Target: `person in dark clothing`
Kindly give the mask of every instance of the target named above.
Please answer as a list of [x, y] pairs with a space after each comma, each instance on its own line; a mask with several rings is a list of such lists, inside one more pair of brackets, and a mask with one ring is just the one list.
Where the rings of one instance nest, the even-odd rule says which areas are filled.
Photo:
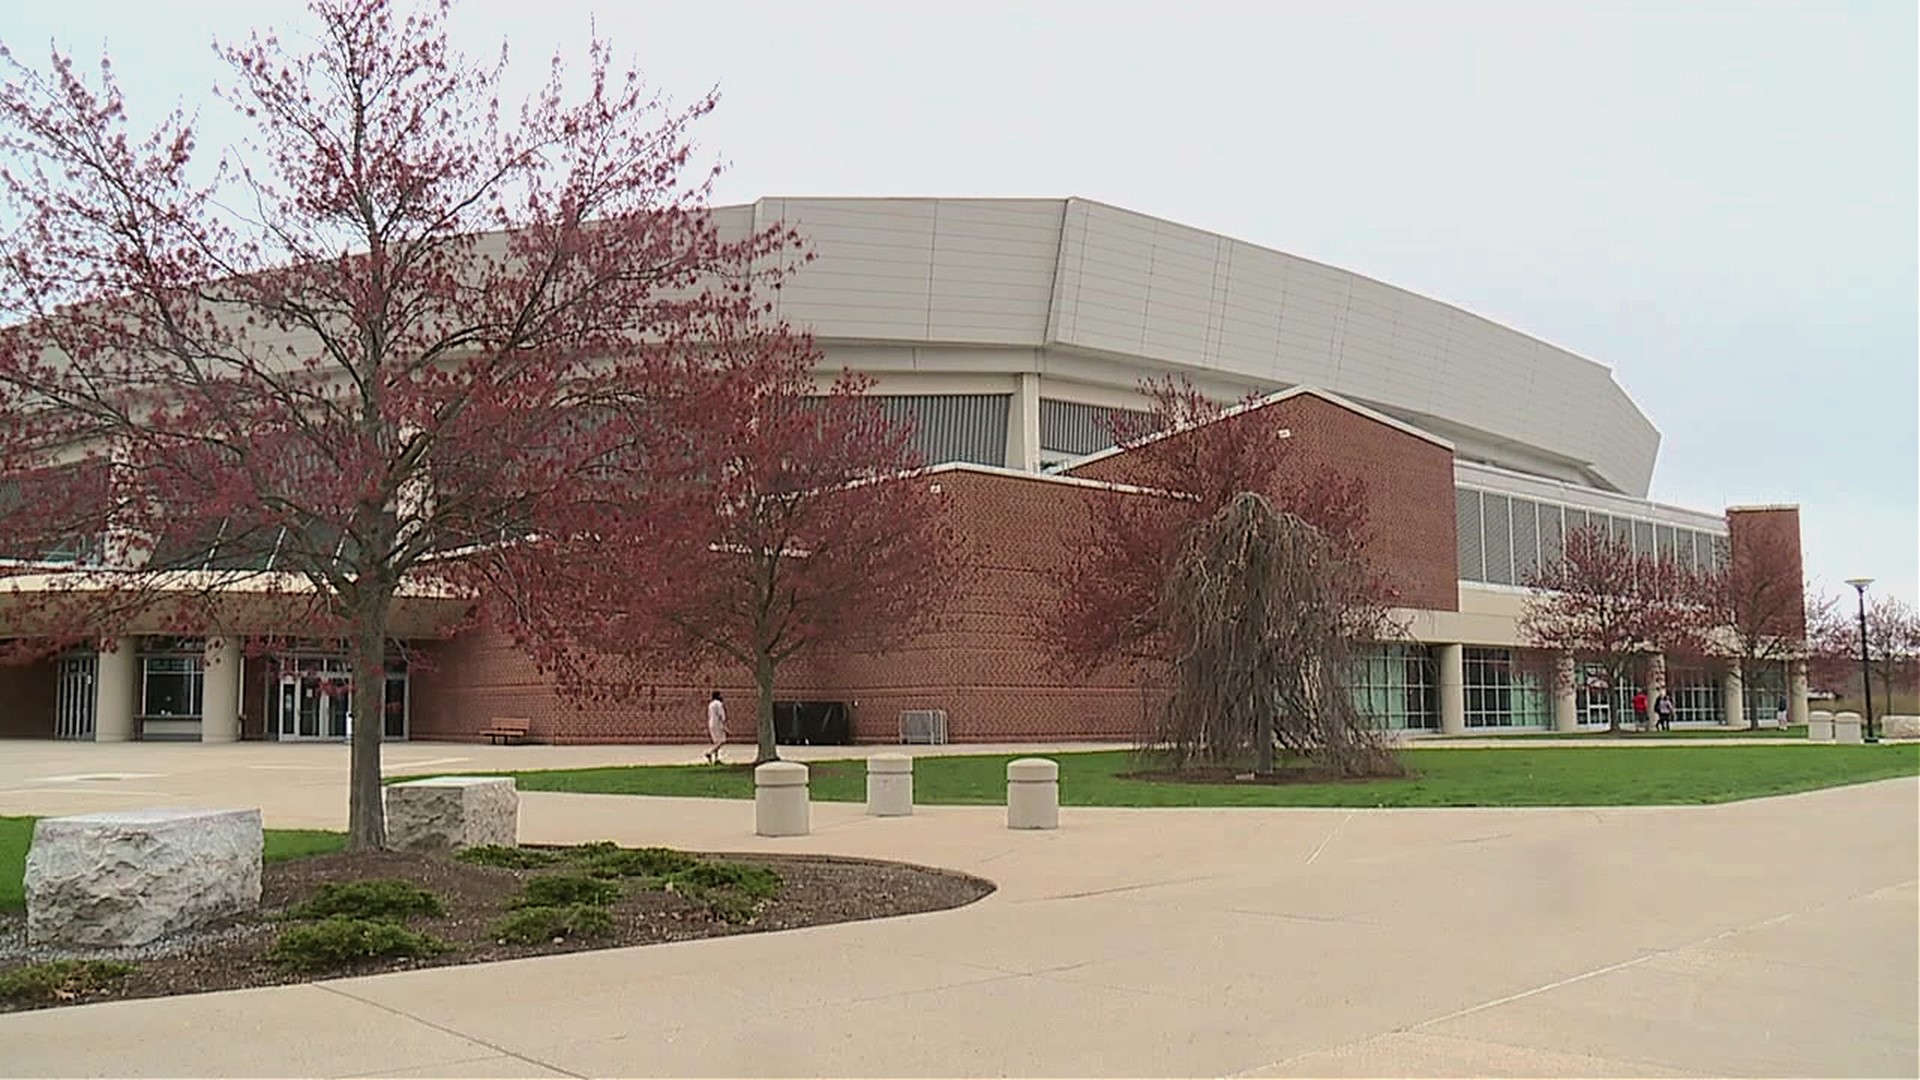
[[1671, 724], [1675, 711], [1674, 702], [1663, 689], [1656, 698], [1653, 706], [1657, 725], [1660, 730], [1671, 730]]

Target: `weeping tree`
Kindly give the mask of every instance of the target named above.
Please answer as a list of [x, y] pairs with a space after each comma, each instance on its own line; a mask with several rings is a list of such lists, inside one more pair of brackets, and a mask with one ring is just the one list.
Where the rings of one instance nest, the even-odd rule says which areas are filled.
[[1355, 643], [1375, 638], [1385, 621], [1385, 610], [1367, 599], [1364, 568], [1320, 531], [1256, 493], [1240, 493], [1190, 531], [1161, 595], [1162, 617], [1175, 642], [1171, 690], [1155, 741], [1169, 749], [1179, 767], [1251, 763], [1256, 774], [1268, 775], [1274, 770], [1276, 748], [1313, 760], [1339, 776], [1391, 775], [1401, 770], [1380, 732], [1363, 718], [1344, 685]]

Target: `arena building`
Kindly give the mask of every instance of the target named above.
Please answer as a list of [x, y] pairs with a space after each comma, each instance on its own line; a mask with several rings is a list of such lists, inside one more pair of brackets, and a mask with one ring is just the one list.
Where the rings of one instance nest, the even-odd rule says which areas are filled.
[[[724, 231], [737, 235], [784, 221], [808, 236], [818, 256], [778, 292], [778, 315], [812, 332], [825, 353], [822, 381], [844, 368], [868, 373], [887, 412], [912, 421], [975, 562], [952, 624], [871, 655], [820, 655], [782, 669], [783, 716], [830, 715], [809, 737], [891, 742], [905, 735], [975, 741], [1129, 738], [1139, 730], [1144, 701], [1129, 682], [1068, 679], [1049, 660], [1043, 611], [1068, 548], [1083, 531], [1086, 493], [1127, 481], [1128, 453], [1109, 448], [1110, 413], [1142, 409], [1141, 380], [1177, 374], [1218, 400], [1259, 399], [1239, 420], [1287, 426], [1300, 464], [1365, 478], [1375, 560], [1397, 587], [1410, 640], [1373, 650], [1355, 672], [1354, 693], [1383, 726], [1448, 732], [1604, 726], [1635, 689], [1533, 677], [1517, 626], [1527, 572], [1572, 529], [1597, 524], [1641, 549], [1693, 565], [1714, 560], [1731, 531], [1761, 527], [1799, 537], [1794, 507], [1686, 510], [1646, 498], [1660, 435], [1604, 366], [1457, 308], [1341, 269], [1084, 199], [770, 199], [716, 211]], [[33, 667], [0, 670], [0, 734], [81, 738], [344, 738], [354, 703], [328, 683], [345, 677], [345, 657], [318, 646], [310, 653], [247, 659], [229, 642], [133, 635], [111, 650], [73, 654]], [[421, 598], [401, 612], [421, 632], [384, 687], [382, 719], [390, 738], [475, 739], [494, 717], [526, 718], [534, 740], [688, 742], [700, 739], [710, 685], [743, 704], [752, 697], [743, 671], [653, 679], [638, 700], [579, 708], [565, 702], [508, 642], [478, 631], [439, 641], [429, 633], [447, 601]], [[1805, 719], [1803, 675], [1668, 666], [1655, 659], [1643, 681], [1668, 687], [1683, 723], [1743, 725]]]

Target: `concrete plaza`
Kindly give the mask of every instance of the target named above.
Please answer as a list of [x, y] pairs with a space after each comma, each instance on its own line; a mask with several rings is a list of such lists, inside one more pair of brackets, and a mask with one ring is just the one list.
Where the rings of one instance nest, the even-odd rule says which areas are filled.
[[[909, 918], [193, 997], [104, 1004], [0, 1017], [0, 1075], [531, 1076], [586, 1075], [1623, 1075], [1916, 1076], [1920, 1065], [1920, 781], [1912, 778], [1716, 807], [1513, 810], [1064, 810], [1059, 832], [1008, 833], [998, 808], [924, 808], [910, 819], [867, 819], [855, 805], [816, 804], [812, 837], [776, 841], [753, 838], [748, 802], [523, 793], [522, 840], [568, 842], [602, 838], [705, 850], [821, 852], [898, 859], [965, 870], [997, 881], [999, 892], [967, 908]], [[339, 827], [344, 815], [345, 748], [244, 744], [231, 747], [0, 743], [0, 813], [58, 813], [141, 805], [261, 805], [271, 826]], [[697, 759], [698, 748], [504, 747], [415, 744], [388, 748], [389, 771], [462, 771]]]

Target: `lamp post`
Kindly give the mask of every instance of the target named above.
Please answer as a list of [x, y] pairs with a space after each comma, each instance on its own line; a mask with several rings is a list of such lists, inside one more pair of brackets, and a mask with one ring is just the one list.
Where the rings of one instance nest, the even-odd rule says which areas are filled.
[[1873, 582], [1871, 578], [1848, 579], [1846, 583], [1855, 587], [1858, 597], [1858, 622], [1860, 642], [1860, 656], [1863, 684], [1863, 691], [1866, 713], [1864, 738], [1867, 743], [1875, 742], [1873, 723], [1873, 706], [1866, 615], [1864, 603], [1865, 590]]

